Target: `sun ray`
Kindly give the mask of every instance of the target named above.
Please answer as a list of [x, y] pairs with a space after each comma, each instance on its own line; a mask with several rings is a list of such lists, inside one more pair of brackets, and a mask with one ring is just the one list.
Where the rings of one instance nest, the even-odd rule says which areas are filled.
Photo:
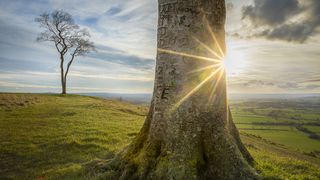
[[220, 61], [223, 59], [220, 55], [213, 50], [208, 46], [199, 40], [198, 38], [194, 37], [193, 37], [195, 41], [196, 41], [202, 46], [215, 56], [218, 58], [219, 58]]
[[209, 32], [214, 42], [217, 46], [219, 52], [222, 57], [226, 56], [225, 55], [215, 35], [210, 25], [209, 24], [209, 23], [206, 17], [204, 17], [205, 22], [207, 29]]
[[217, 79], [215, 84], [213, 88], [212, 89], [211, 93], [209, 97], [209, 104], [212, 103], [213, 99], [214, 96], [217, 88], [221, 80], [225, 70], [224, 67], [220, 72]]
[[[227, 87], [228, 83], [228, 79], [226, 76], [226, 83], [225, 81], [226, 85], [226, 96], [225, 101], [227, 112], [227, 124], [229, 124], [229, 108], [228, 97], [229, 99], [228, 92], [228, 85]], [[225, 73], [226, 75], [226, 72]]]
[[201, 60], [209, 61], [217, 63], [220, 63], [221, 61], [217, 59], [211, 58], [200, 56], [188, 54], [186, 53], [178, 52], [170, 50], [169, 50], [158, 48], [158, 51], [161, 52], [167, 53], [170, 54], [182, 56], [187, 57], [193, 58]]
[[207, 66], [187, 72], [187, 74], [198, 73], [207, 70], [211, 68], [217, 68], [208, 76], [189, 92], [181, 99], [179, 100], [178, 98], [178, 102], [172, 107], [171, 111], [175, 111], [179, 106], [189, 98], [196, 92], [206, 83], [215, 76], [216, 76], [215, 81], [216, 79], [215, 83], [212, 83], [209, 88], [212, 90], [209, 93], [209, 99], [208, 103], [211, 104], [213, 101], [213, 97], [217, 94], [217, 90], [225, 73], [224, 61], [225, 53], [214, 32], [205, 16], [204, 17], [204, 21], [205, 27], [208, 32], [209, 36], [212, 38], [211, 42], [214, 43], [213, 47], [210, 46], [200, 40], [196, 37], [192, 36], [191, 37], [212, 55], [209, 55], [209, 57], [194, 55], [182, 52], [178, 52], [176, 51], [159, 48], [158, 49], [159, 52], [163, 52], [165, 53], [187, 57], [195, 59], [208, 61], [213, 62], [213, 63]]
[[220, 67], [221, 65], [221, 63], [217, 63], [219, 64], [216, 64], [208, 66], [201, 68], [188, 72], [188, 74], [190, 74], [200, 72], [211, 68]]
[[177, 103], [173, 106], [173, 110], [174, 110], [179, 107], [182, 103], [195, 93], [197, 91], [208, 81], [216, 74], [221, 70], [224, 68], [222, 66], [217, 69], [205, 79], [200, 83], [185, 96]]

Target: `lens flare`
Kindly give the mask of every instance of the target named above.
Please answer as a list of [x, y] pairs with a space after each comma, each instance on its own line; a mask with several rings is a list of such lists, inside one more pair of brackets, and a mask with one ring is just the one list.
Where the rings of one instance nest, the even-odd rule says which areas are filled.
[[207, 77], [193, 89], [186, 95], [177, 103], [173, 106], [173, 110], [175, 110], [177, 108], [185, 101], [201, 88], [204, 84], [208, 81], [222, 69], [222, 67], [220, 67], [217, 69]]
[[[198, 73], [212, 69], [212, 73], [211, 73], [202, 80], [199, 84], [184, 95], [182, 97], [177, 103], [175, 103], [171, 110], [172, 111], [176, 110], [178, 107], [195, 93], [203, 86], [207, 83], [209, 83], [210, 80], [217, 75], [217, 77], [213, 83], [212, 86], [208, 103], [212, 102], [216, 93], [217, 89], [219, 85], [223, 79], [227, 65], [227, 63], [224, 58], [225, 58], [225, 55], [223, 49], [219, 43], [214, 32], [209, 24], [208, 20], [204, 17], [204, 22], [209, 35], [212, 39], [214, 43], [214, 48], [212, 48], [197, 38], [193, 36], [191, 37], [198, 43], [214, 57], [207, 57], [196, 55], [165, 49], [158, 48], [158, 52], [166, 53], [170, 54], [184, 57], [188, 57], [195, 60], [201, 60], [208, 61], [213, 64], [188, 72], [188, 74]], [[215, 50], [213, 49], [217, 49], [217, 53]]]
[[207, 57], [200, 56], [188, 54], [186, 53], [180, 52], [164, 49], [158, 48], [158, 51], [161, 52], [162, 52], [175, 55], [186, 57], [188, 57], [200, 60], [210, 61], [218, 63], [222, 62], [220, 61], [222, 60], [218, 59]]

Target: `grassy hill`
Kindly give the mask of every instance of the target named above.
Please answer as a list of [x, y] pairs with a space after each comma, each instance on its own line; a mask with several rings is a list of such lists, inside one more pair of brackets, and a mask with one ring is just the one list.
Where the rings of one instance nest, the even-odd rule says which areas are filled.
[[[57, 95], [13, 94], [0, 94], [0, 179], [89, 179], [94, 177], [83, 170], [83, 165], [97, 159], [111, 158], [115, 153], [127, 145], [135, 136], [141, 127], [147, 112], [147, 106], [140, 106], [113, 100], [106, 100], [98, 98], [74, 95], [63, 96]], [[269, 130], [261, 130], [266, 126], [250, 123], [265, 117], [261, 122], [268, 121], [267, 115], [252, 113], [245, 110], [246, 104], [233, 104], [235, 119], [240, 130], [242, 140], [256, 160], [256, 169], [265, 177], [269, 179], [320, 179], [320, 160], [316, 153], [316, 149], [320, 149], [316, 140], [308, 141], [308, 136], [303, 133], [295, 135], [303, 140], [287, 143], [285, 139], [280, 141], [276, 135], [273, 140], [270, 135], [263, 135], [260, 131], [266, 132]], [[311, 124], [302, 125], [318, 133], [318, 127]], [[275, 134], [282, 131], [276, 130], [283, 127], [273, 124], [271, 131]], [[281, 134], [288, 139], [292, 138], [292, 134]], [[310, 145], [305, 148], [295, 148], [305, 146], [305, 142]], [[286, 118], [280, 115], [279, 118]], [[293, 143], [298, 145], [289, 145]], [[291, 128], [291, 124], [287, 126]]]

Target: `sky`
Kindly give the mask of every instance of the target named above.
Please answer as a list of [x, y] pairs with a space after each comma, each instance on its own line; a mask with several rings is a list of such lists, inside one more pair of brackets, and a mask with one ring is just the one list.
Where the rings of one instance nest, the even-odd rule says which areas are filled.
[[[0, 0], [0, 92], [60, 92], [59, 57], [53, 45], [48, 42], [37, 42], [36, 38], [42, 30], [34, 20], [39, 14], [63, 9], [71, 14], [74, 18], [76, 23], [90, 32], [91, 40], [95, 44], [97, 51], [76, 59], [70, 71], [68, 82], [68, 90], [73, 93], [86, 92], [109, 93], [151, 93], [153, 88], [154, 70], [155, 66], [157, 25], [157, 0], [21, 0]], [[320, 93], [320, 0], [227, 0], [227, 21], [226, 25], [227, 45], [227, 55], [226, 59], [228, 76], [228, 89], [230, 93], [262, 93], [267, 94], [278, 93]]]

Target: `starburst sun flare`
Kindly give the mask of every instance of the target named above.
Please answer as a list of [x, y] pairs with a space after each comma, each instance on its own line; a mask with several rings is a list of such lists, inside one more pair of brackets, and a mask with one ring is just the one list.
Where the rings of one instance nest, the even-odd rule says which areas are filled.
[[215, 34], [209, 24], [206, 18], [204, 18], [204, 23], [209, 35], [212, 39], [217, 50], [215, 50], [204, 43], [197, 38], [196, 37], [192, 37], [198, 44], [209, 52], [212, 56], [213, 57], [208, 57], [200, 56], [183, 52], [179, 52], [171, 50], [158, 48], [158, 52], [166, 53], [179, 56], [187, 57], [194, 60], [202, 60], [211, 62], [209, 66], [203, 67], [199, 69], [197, 69], [189, 73], [199, 73], [206, 70], [211, 69], [213, 73], [211, 73], [206, 77], [196, 86], [187, 93], [174, 105], [172, 110], [176, 109], [196, 92], [205, 84], [214, 77], [218, 76], [217, 77], [210, 94], [209, 101], [212, 100], [215, 94], [217, 88], [226, 70], [227, 64], [224, 58], [225, 58], [225, 54], [223, 50], [221, 45], [217, 39]]

